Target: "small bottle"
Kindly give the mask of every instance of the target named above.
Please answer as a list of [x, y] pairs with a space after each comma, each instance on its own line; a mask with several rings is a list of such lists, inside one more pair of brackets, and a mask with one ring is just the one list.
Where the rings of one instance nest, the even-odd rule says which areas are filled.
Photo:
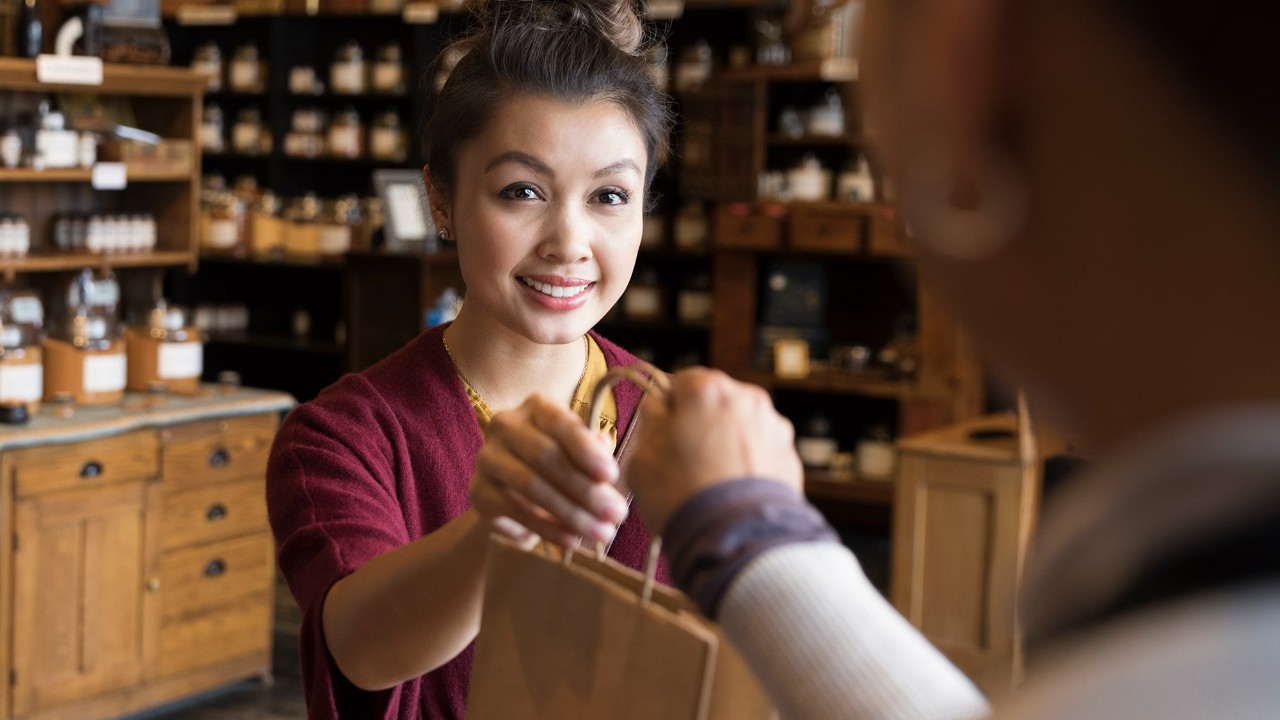
[[199, 133], [199, 142], [202, 151], [208, 153], [220, 153], [224, 151], [224, 114], [217, 102], [206, 102], [202, 114], [202, 118]]
[[205, 231], [202, 244], [204, 248], [222, 253], [238, 254], [243, 250], [244, 228], [244, 205], [232, 192], [218, 191], [206, 198], [205, 206]]
[[330, 86], [333, 93], [338, 94], [360, 94], [364, 92], [366, 81], [365, 64], [361, 47], [356, 41], [352, 40], [343, 45], [338, 51], [330, 67]]
[[394, 109], [389, 109], [376, 116], [371, 126], [369, 136], [369, 146], [371, 158], [399, 162], [405, 160], [407, 153], [407, 145], [406, 136], [398, 112]]
[[372, 88], [375, 92], [402, 95], [405, 91], [403, 61], [401, 47], [398, 43], [392, 42], [379, 47], [370, 77]]
[[827, 199], [829, 195], [830, 172], [824, 169], [813, 153], [806, 153], [798, 165], [787, 173], [787, 182], [792, 200], [811, 201], [818, 201]]
[[19, 57], [28, 58], [35, 58], [41, 53], [43, 40], [42, 12], [42, 3], [38, 0], [22, 0], [16, 3], [18, 11], [15, 54]]
[[860, 156], [853, 168], [840, 174], [837, 184], [837, 192], [839, 200], [854, 202], [873, 202], [876, 196], [874, 179], [865, 156]]
[[328, 129], [328, 145], [330, 155], [341, 158], [356, 159], [362, 157], [364, 148], [364, 128], [362, 120], [354, 107], [348, 106], [335, 116]]
[[262, 88], [262, 72], [259, 51], [256, 45], [246, 44], [236, 48], [231, 63], [229, 78], [230, 89], [237, 92], [260, 92]]
[[825, 415], [820, 412], [815, 412], [806, 423], [802, 434], [798, 435], [796, 439], [797, 452], [802, 462], [806, 467], [818, 469], [825, 469], [829, 467], [832, 459], [838, 450], [838, 444], [832, 435], [831, 425]]
[[191, 65], [192, 70], [207, 77], [208, 81], [207, 92], [219, 92], [222, 86], [223, 66], [222, 54], [216, 43], [212, 41], [208, 41], [196, 49]]
[[79, 133], [78, 140], [78, 159], [80, 167], [85, 169], [92, 168], [97, 159], [97, 139], [95, 134], [91, 132], [85, 131]]
[[827, 89], [823, 102], [811, 108], [808, 113], [807, 130], [808, 134], [815, 136], [833, 137], [843, 135], [845, 131], [845, 119], [842, 100], [838, 91], [833, 87]]

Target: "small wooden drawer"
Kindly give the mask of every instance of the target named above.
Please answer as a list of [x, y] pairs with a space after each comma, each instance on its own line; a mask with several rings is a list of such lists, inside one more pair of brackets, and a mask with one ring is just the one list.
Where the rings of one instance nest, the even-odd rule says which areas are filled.
[[75, 488], [95, 487], [125, 480], [133, 480], [153, 477], [158, 474], [158, 450], [155, 430], [140, 430], [95, 440], [81, 441], [70, 444], [45, 445], [12, 451], [10, 462], [15, 476], [16, 495], [22, 497]]
[[867, 235], [867, 252], [873, 255], [908, 257], [916, 254], [908, 241], [898, 212], [895, 207], [886, 205], [867, 206], [868, 230]]
[[796, 249], [826, 252], [853, 253], [861, 252], [867, 220], [865, 211], [861, 206], [833, 203], [795, 207], [790, 215], [788, 232], [791, 246]]
[[745, 203], [730, 203], [717, 207], [714, 219], [713, 240], [716, 247], [732, 249], [759, 249], [763, 250], [776, 249], [781, 246], [783, 225], [780, 215], [776, 213], [768, 214]]
[[243, 481], [212, 484], [208, 486], [166, 493], [163, 502], [162, 549], [166, 551], [193, 545], [231, 538], [257, 531], [265, 531], [268, 527], [264, 488], [261, 478]]
[[260, 534], [164, 554], [160, 564], [160, 586], [162, 611], [159, 671], [162, 676], [169, 676], [270, 650], [274, 596], [273, 544], [268, 533]]
[[277, 422], [275, 414], [261, 414], [219, 420], [205, 421], [177, 426], [162, 431], [162, 465], [165, 487], [170, 490], [181, 487], [204, 486], [211, 482], [260, 477], [264, 475], [267, 461]]

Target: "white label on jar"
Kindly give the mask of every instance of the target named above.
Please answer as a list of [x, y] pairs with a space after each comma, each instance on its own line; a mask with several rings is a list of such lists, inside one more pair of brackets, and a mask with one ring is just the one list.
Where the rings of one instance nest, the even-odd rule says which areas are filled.
[[228, 249], [233, 248], [237, 245], [238, 239], [237, 224], [235, 220], [229, 219], [210, 219], [207, 226], [208, 230], [205, 240], [205, 246], [220, 249]]
[[360, 132], [357, 126], [342, 127], [338, 126], [331, 126], [329, 132], [330, 153], [335, 156], [354, 158], [359, 156], [361, 151], [360, 144]]
[[90, 393], [119, 391], [124, 389], [126, 382], [126, 358], [122, 352], [113, 354], [89, 355], [84, 358], [83, 390]]
[[375, 90], [382, 92], [394, 92], [399, 90], [402, 82], [402, 66], [398, 63], [383, 62], [375, 64], [373, 68], [372, 83]]
[[626, 314], [633, 317], [646, 318], [657, 316], [661, 311], [660, 296], [657, 289], [640, 287], [627, 290], [625, 297], [625, 308]]
[[170, 343], [160, 343], [158, 354], [158, 374], [161, 379], [181, 379], [199, 377], [203, 371], [203, 345], [199, 342], [174, 342]]
[[242, 91], [251, 91], [256, 89], [259, 81], [259, 69], [257, 63], [245, 62], [232, 62], [230, 84], [233, 90]]
[[10, 317], [13, 322], [21, 324], [41, 324], [43, 320], [43, 309], [38, 297], [31, 296], [20, 296], [10, 299]]
[[400, 145], [400, 130], [388, 128], [374, 128], [371, 133], [370, 144], [371, 154], [377, 159], [397, 159], [403, 154]]
[[261, 143], [261, 130], [259, 125], [237, 123], [233, 128], [233, 146], [237, 153], [255, 154], [259, 152]]
[[223, 148], [222, 128], [218, 125], [210, 123], [200, 125], [199, 138], [199, 142], [202, 149], [212, 152], [221, 152]]
[[356, 94], [364, 92], [364, 62], [340, 62], [331, 64], [331, 73], [330, 78], [332, 91], [337, 93]]
[[43, 369], [40, 363], [20, 365], [12, 365], [0, 364], [0, 402], [32, 402], [37, 401], [42, 397], [43, 383]]
[[344, 253], [350, 249], [351, 232], [349, 227], [344, 225], [321, 225], [319, 231], [318, 248], [321, 253], [334, 255]]

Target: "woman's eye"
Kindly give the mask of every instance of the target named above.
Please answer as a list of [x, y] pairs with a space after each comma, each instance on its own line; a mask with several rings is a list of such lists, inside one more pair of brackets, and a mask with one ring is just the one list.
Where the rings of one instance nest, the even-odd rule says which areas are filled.
[[617, 188], [604, 190], [599, 191], [596, 196], [596, 201], [605, 205], [620, 205], [628, 203], [631, 195], [624, 190]]
[[500, 196], [505, 198], [519, 200], [533, 200], [538, 199], [537, 191], [531, 186], [527, 185], [510, 185], [499, 192]]

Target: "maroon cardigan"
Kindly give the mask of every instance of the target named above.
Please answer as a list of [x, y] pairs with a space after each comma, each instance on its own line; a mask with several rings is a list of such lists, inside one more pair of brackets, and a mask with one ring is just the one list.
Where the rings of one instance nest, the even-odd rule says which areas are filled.
[[[322, 604], [331, 585], [375, 557], [432, 532], [469, 509], [469, 480], [484, 437], [460, 379], [442, 344], [443, 326], [426, 331], [397, 352], [363, 372], [345, 376], [312, 401], [294, 409], [281, 426], [269, 459], [267, 493], [270, 521], [277, 542], [279, 565], [302, 611], [301, 660], [309, 718], [441, 718], [464, 718], [474, 645], [438, 669], [386, 691], [367, 692], [355, 687], [342, 675], [327, 650], [321, 619]], [[622, 525], [609, 555], [631, 568], [644, 568], [650, 535], [638, 513], [633, 513]], [[641, 398], [641, 390], [628, 382], [616, 386], [619, 438], [624, 436]], [[635, 363], [635, 357], [596, 335], [610, 368]], [[665, 561], [659, 568], [659, 580], [670, 583]]]

